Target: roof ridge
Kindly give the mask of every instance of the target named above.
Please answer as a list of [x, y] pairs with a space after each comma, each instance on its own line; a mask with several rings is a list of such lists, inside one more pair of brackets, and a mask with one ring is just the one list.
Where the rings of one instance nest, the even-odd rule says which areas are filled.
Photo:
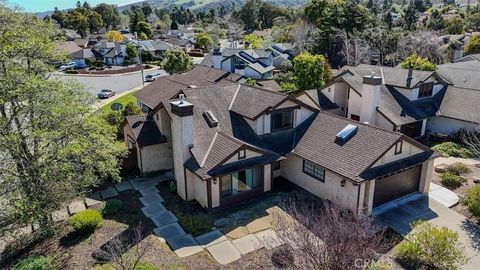
[[263, 91], [276, 94], [282, 96], [288, 97], [289, 96], [285, 94], [280, 92], [267, 89], [258, 87], [256, 86], [250, 86], [240, 83], [241, 85], [245, 87], [252, 88], [254, 89]]
[[214, 136], [209, 146], [209, 148], [208, 148], [200, 165], [200, 167], [203, 167], [207, 159], [212, 147], [213, 147], [214, 143], [216, 140], [218, 133], [219, 135], [218, 131], [217, 131]]
[[220, 86], [221, 87], [230, 86], [239, 84], [240, 83], [236, 83], [230, 82], [232, 83], [216, 83], [212, 85], [207, 85], [201, 86], [194, 88], [188, 87], [180, 89], [180, 91], [188, 89], [194, 89], [192, 90], [198, 89], [202, 89], [218, 87]]

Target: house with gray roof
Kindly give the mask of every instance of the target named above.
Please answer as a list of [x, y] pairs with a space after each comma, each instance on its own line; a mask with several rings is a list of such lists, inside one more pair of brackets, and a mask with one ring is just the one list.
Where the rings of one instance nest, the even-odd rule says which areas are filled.
[[258, 80], [259, 79], [268, 79], [272, 78], [274, 68], [273, 63], [274, 55], [272, 51], [261, 49], [225, 49], [221, 50], [217, 48], [213, 52], [211, 57], [214, 68], [231, 72], [249, 78]]
[[[148, 85], [151, 96], [142, 93], [139, 98], [153, 108], [147, 115], [127, 117], [123, 127], [126, 144], [132, 153], [141, 153], [139, 169], [144, 172], [173, 169], [178, 195], [185, 200], [195, 200], [207, 210], [214, 211], [260, 196], [270, 191], [279, 177], [283, 177], [318, 197], [333, 201], [360, 214], [367, 215], [372, 214], [372, 209], [389, 201], [411, 193], [428, 191], [435, 152], [401, 133], [387, 130], [325, 112], [294, 97], [275, 91], [243, 85], [238, 83], [224, 80], [223, 82], [178, 88], [164, 95], [159, 83], [153, 88]], [[371, 77], [365, 77], [366, 83], [373, 83]], [[192, 84], [187, 81], [175, 82], [184, 85]], [[188, 76], [176, 80], [187, 80]]]
[[[476, 61], [452, 63], [438, 66], [438, 71], [422, 71], [407, 69], [366, 65], [360, 65], [356, 67], [345, 67], [339, 70], [331, 82], [321, 89], [306, 91], [297, 97], [319, 108], [353, 120], [368, 123], [389, 130], [400, 132], [412, 138], [418, 138], [434, 134], [448, 135], [463, 129], [479, 128], [480, 124], [480, 73], [480, 63]], [[325, 107], [326, 98], [331, 103], [337, 104], [337, 108]], [[370, 76], [372, 80], [364, 81], [364, 76]]]

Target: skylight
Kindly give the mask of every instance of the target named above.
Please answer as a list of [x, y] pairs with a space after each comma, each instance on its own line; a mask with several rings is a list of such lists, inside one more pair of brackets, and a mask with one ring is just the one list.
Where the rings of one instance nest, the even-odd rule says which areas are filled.
[[346, 141], [350, 139], [350, 138], [354, 136], [358, 129], [359, 128], [355, 125], [349, 124], [344, 128], [340, 131], [340, 132], [336, 134], [336, 139], [343, 140], [341, 141]]
[[218, 120], [215, 116], [212, 111], [205, 111], [203, 114], [204, 117], [208, 124], [210, 128], [215, 127], [218, 125]]

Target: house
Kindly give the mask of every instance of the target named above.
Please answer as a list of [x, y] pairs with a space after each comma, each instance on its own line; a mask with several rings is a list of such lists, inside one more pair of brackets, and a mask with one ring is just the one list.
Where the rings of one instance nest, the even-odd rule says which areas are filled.
[[[125, 142], [132, 152], [140, 152], [144, 162], [142, 172], [173, 168], [179, 196], [185, 200], [195, 200], [207, 210], [213, 211], [234, 205], [246, 200], [260, 196], [269, 191], [276, 185], [275, 179], [280, 176], [321, 198], [331, 200], [360, 214], [370, 215], [373, 208], [399, 197], [415, 192], [425, 192], [429, 189], [433, 160], [437, 156], [433, 151], [400, 133], [385, 130], [324, 112], [297, 99], [278, 92], [233, 83], [217, 84], [200, 87], [184, 87], [168, 99], [154, 100], [149, 104], [157, 104], [147, 115], [128, 117], [124, 124]], [[372, 82], [368, 76], [366, 83]]]
[[291, 68], [293, 65], [293, 58], [298, 54], [296, 51], [294, 44], [288, 43], [273, 43], [273, 44], [266, 45], [265, 50], [270, 51], [273, 53], [274, 57], [273, 62], [273, 66], [277, 69], [275, 70], [280, 70], [286, 68]]
[[88, 61], [94, 61], [96, 58], [91, 49], [81, 49], [71, 54], [71, 56], [77, 67], [81, 67], [82, 68], [88, 66]]
[[92, 52], [98, 60], [103, 60], [105, 64], [110, 65], [123, 65], [125, 59], [126, 53], [126, 45], [120, 42], [116, 42], [100, 41], [93, 46]]
[[159, 77], [156, 80], [135, 93], [138, 105], [142, 108], [143, 111], [150, 111], [158, 107], [162, 101], [176, 97], [183, 88], [196, 88], [221, 83], [230, 83], [240, 81], [241, 76], [220, 70], [203, 66], [197, 66], [185, 73]]
[[[221, 50], [217, 48], [213, 52], [211, 57], [213, 64], [213, 68], [220, 69], [227, 71], [249, 78], [258, 80], [259, 79], [268, 79], [272, 78], [274, 68], [273, 63], [274, 55], [272, 51], [261, 49], [225, 49]], [[208, 62], [206, 59], [204, 63]]]
[[[356, 67], [343, 67], [330, 82], [323, 89], [306, 91], [297, 98], [321, 109], [357, 121], [365, 122], [387, 130], [398, 131], [412, 138], [419, 138], [432, 134], [451, 134], [456, 132], [460, 129], [470, 129], [479, 126], [480, 120], [480, 88], [480, 62], [468, 63], [455, 63], [439, 66], [437, 71], [427, 71], [366, 65], [360, 65]], [[329, 102], [337, 105], [331, 108]], [[370, 76], [370, 80], [365, 80], [365, 76]]]

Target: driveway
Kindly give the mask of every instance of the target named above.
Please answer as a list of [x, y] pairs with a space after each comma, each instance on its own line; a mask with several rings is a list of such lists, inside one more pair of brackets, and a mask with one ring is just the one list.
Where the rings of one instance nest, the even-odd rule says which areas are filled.
[[464, 255], [469, 258], [468, 264], [462, 266], [462, 269], [477, 269], [480, 264], [480, 228], [475, 224], [469, 221], [465, 216], [461, 215], [433, 199], [426, 194], [421, 194], [417, 193], [396, 200], [374, 209], [374, 216], [376, 221], [390, 227], [397, 232], [405, 236], [411, 231], [410, 224], [418, 219], [422, 219], [438, 226], [444, 226], [458, 233], [461, 242], [464, 248]]
[[[82, 84], [85, 86], [87, 91], [95, 95], [102, 89], [110, 89], [114, 90], [119, 94], [137, 87], [142, 86], [142, 79], [141, 72], [134, 72], [136, 73], [121, 74], [98, 76], [89, 76], [67, 75], [60, 73], [52, 73], [50, 77], [52, 79], [57, 79], [63, 81], [67, 81], [72, 80]], [[144, 76], [155, 73], [161, 73], [163, 77], [168, 74], [165, 71], [157, 69], [144, 70]]]

